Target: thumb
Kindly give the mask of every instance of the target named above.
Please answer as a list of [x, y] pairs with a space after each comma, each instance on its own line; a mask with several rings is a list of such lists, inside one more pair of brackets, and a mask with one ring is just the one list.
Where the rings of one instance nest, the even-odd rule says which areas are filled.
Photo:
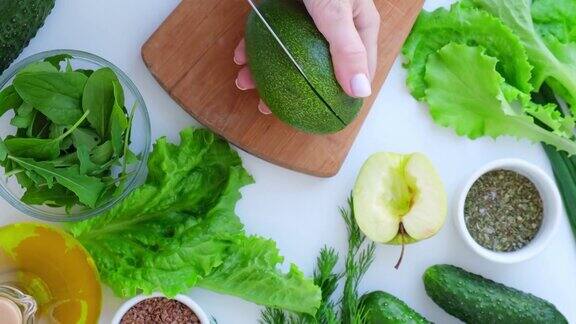
[[319, 30], [324, 36], [330, 44], [330, 51], [333, 61], [336, 78], [345, 92], [349, 95], [355, 97], [367, 97], [371, 95], [371, 85], [369, 75], [368, 57], [366, 48], [355, 26], [352, 6], [349, 1], [335, 0], [303, 0], [308, 10]]

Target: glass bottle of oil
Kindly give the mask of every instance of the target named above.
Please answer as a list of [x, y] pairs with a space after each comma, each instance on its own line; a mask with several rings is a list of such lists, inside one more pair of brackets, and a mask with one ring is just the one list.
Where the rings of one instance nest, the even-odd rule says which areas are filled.
[[30, 296], [25, 294], [19, 290], [7, 284], [2, 284], [0, 287], [0, 317], [4, 324], [34, 324], [34, 320], [37, 309], [36, 301]]
[[[83, 247], [72, 237], [63, 231], [46, 225], [29, 223], [17, 223], [0, 228], [0, 288], [4, 288], [5, 294], [11, 293], [21, 297], [9, 301], [19, 304], [19, 309], [24, 310], [22, 303], [33, 302], [37, 308], [33, 321], [38, 324], [49, 323], [63, 324], [72, 323], [97, 323], [101, 306], [101, 288], [97, 271], [92, 259]], [[26, 321], [28, 317], [23, 313], [23, 324], [32, 323]]]

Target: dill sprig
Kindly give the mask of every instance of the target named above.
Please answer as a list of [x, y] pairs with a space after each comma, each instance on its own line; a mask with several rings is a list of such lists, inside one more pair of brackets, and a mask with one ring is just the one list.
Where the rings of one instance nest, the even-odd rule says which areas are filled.
[[[366, 314], [360, 305], [358, 290], [359, 283], [373, 261], [375, 253], [375, 243], [365, 244], [366, 238], [360, 230], [354, 219], [353, 204], [352, 198], [348, 198], [348, 208], [340, 208], [340, 213], [346, 224], [348, 236], [348, 248], [344, 271], [339, 273], [334, 271], [340, 257], [333, 248], [323, 247], [320, 252], [314, 272], [314, 283], [321, 288], [322, 292], [321, 304], [315, 316], [288, 312], [268, 307], [261, 314], [260, 324], [336, 324], [340, 323], [351, 324], [362, 324]], [[343, 296], [335, 303], [332, 297], [341, 278], [345, 279], [344, 283]]]
[[360, 230], [354, 218], [353, 207], [353, 200], [348, 198], [349, 210], [341, 209], [340, 212], [346, 223], [348, 234], [348, 250], [345, 267], [345, 281], [343, 295], [341, 301], [341, 323], [362, 324], [365, 316], [363, 309], [360, 306], [358, 292], [359, 283], [373, 261], [375, 254], [375, 243], [373, 242], [365, 246], [366, 238]]

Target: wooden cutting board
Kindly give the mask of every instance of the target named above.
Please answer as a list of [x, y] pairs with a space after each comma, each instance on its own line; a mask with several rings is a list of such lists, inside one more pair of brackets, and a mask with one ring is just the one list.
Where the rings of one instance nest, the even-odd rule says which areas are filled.
[[[281, 122], [272, 115], [262, 115], [257, 109], [258, 98], [256, 91], [239, 91], [234, 82], [239, 67], [233, 63], [233, 50], [244, 34], [244, 26], [249, 7], [244, 0], [184, 0], [142, 47], [142, 55], [145, 63], [159, 83], [171, 96], [178, 103], [198, 121], [240, 148], [272, 163], [297, 171], [317, 176], [328, 177], [337, 173], [346, 157], [376, 96], [367, 99], [357, 119], [343, 131], [329, 135], [313, 135], [302, 133]], [[379, 42], [379, 63], [373, 86], [373, 93], [377, 95], [423, 4], [423, 0], [374, 0], [382, 19]]]

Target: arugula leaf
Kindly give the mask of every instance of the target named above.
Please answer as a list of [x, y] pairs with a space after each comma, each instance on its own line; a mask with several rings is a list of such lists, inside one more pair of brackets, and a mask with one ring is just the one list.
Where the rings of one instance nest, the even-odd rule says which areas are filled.
[[47, 162], [38, 162], [28, 158], [18, 158], [9, 155], [8, 158], [19, 164], [22, 168], [35, 173], [43, 178], [46, 182], [49, 188], [53, 188], [54, 181], [75, 193], [78, 197], [79, 201], [91, 207], [94, 207], [98, 198], [104, 187], [104, 185], [98, 178], [81, 175], [78, 166], [74, 166], [65, 168], [56, 168]]
[[149, 174], [145, 184], [138, 188], [108, 212], [95, 218], [69, 225], [69, 230], [93, 256], [103, 281], [110, 285], [117, 294], [124, 297], [157, 291], [173, 295], [198, 285], [268, 305], [306, 312], [314, 313], [320, 301], [320, 291], [293, 266], [289, 274], [282, 274], [276, 267], [282, 259], [272, 241], [246, 236], [239, 218], [234, 212], [235, 205], [240, 197], [239, 189], [253, 181], [243, 168], [239, 157], [226, 142], [207, 130], [199, 129], [187, 129], [182, 131], [180, 145], [169, 144], [165, 138], [158, 139], [148, 162]]
[[60, 153], [60, 142], [52, 139], [24, 138], [7, 138], [4, 142], [11, 156], [15, 156], [27, 158], [32, 158], [40, 160], [51, 160], [57, 158]]
[[46, 161], [56, 167], [67, 167], [75, 165], [78, 165], [79, 163], [78, 157], [76, 152], [72, 153], [71, 153], [64, 155], [63, 155], [55, 159], [48, 161]]
[[82, 115], [81, 102], [82, 92], [87, 79], [85, 75], [77, 72], [36, 72], [20, 74], [15, 77], [13, 84], [16, 90], [23, 100], [31, 104], [38, 110], [54, 123], [61, 125], [70, 125], [77, 121]]
[[5, 161], [7, 157], [8, 153], [8, 149], [5, 144], [4, 141], [0, 140], [0, 161]]
[[84, 120], [87, 116], [89, 112], [86, 112], [76, 123], [65, 132], [55, 138], [48, 139], [30, 138], [21, 138], [17, 137], [11, 138], [7, 138], [4, 142], [10, 153], [13, 156], [38, 159], [39, 160], [52, 160], [57, 158], [60, 154], [61, 142], [77, 128]]
[[95, 131], [87, 128], [83, 128], [79, 127], [72, 132], [72, 139], [75, 147], [80, 147], [78, 146], [84, 145], [90, 150], [97, 146], [100, 142], [100, 138]]
[[77, 152], [76, 150], [77, 155], [80, 165], [80, 174], [84, 175], [93, 171], [99, 169], [100, 166], [92, 162], [90, 158], [90, 154], [89, 149], [86, 145], [82, 144], [83, 145], [77, 146]]
[[60, 70], [61, 61], [62, 62], [63, 62], [73, 58], [72, 56], [66, 53], [62, 53], [64, 54], [59, 54], [49, 57], [45, 58], [44, 61], [49, 63], [53, 66], [58, 70]]
[[94, 72], [94, 70], [86, 69], [77, 69], [74, 71], [79, 72], [87, 76], [88, 77], [90, 77]]
[[[487, 56], [483, 50], [479, 48], [455, 44], [449, 44], [433, 55], [429, 56], [426, 68], [426, 82], [428, 86], [426, 93], [426, 99], [430, 107], [430, 112], [435, 122], [441, 125], [454, 128], [458, 135], [465, 135], [472, 139], [486, 135], [494, 138], [503, 135], [525, 138], [537, 142], [541, 141], [552, 145], [571, 154], [576, 154], [576, 144], [569, 139], [536, 125], [532, 116], [528, 115], [524, 110], [534, 111], [535, 103], [528, 104], [519, 97], [520, 91], [511, 91], [511, 86], [505, 85], [505, 81], [496, 70], [497, 59]], [[515, 103], [521, 105], [521, 112], [514, 108]], [[546, 112], [547, 108], [542, 108], [540, 112]]]
[[111, 159], [113, 155], [113, 147], [111, 141], [107, 141], [93, 148], [90, 154], [92, 161], [97, 164], [103, 165], [109, 162]]
[[[99, 136], [103, 139], [109, 139], [109, 123], [115, 101], [115, 91], [121, 91], [114, 87], [115, 82], [119, 83], [117, 76], [110, 68], [101, 68], [89, 76], [82, 98], [82, 108], [86, 111], [91, 111], [90, 115], [88, 116], [88, 120]], [[118, 96], [120, 101], [120, 93], [117, 93]], [[123, 103], [123, 92], [121, 98]]]
[[11, 109], [15, 109], [22, 104], [22, 100], [18, 94], [15, 90], [13, 84], [1, 90], [0, 93], [0, 116], [4, 115], [7, 111]]
[[24, 203], [32, 205], [39, 205], [46, 204], [50, 205], [63, 206], [69, 209], [78, 203], [78, 197], [74, 193], [62, 186], [58, 184], [54, 184], [51, 189], [47, 186], [39, 187], [32, 187], [28, 188], [20, 199]]
[[129, 141], [123, 137], [123, 133], [128, 129], [129, 121], [123, 108], [124, 104], [124, 99], [122, 87], [118, 81], [113, 81], [114, 97], [115, 99], [110, 118], [110, 125], [109, 127], [110, 131], [110, 135], [115, 154], [119, 156], [123, 155], [124, 145]]
[[16, 127], [25, 129], [29, 128], [32, 124], [34, 120], [34, 116], [36, 112], [30, 104], [26, 103], [22, 103], [16, 110], [15, 116], [11, 119], [10, 124]]
[[[65, 134], [69, 127], [55, 124], [50, 124], [49, 127], [49, 131], [48, 138], [54, 140], [60, 138]], [[64, 151], [69, 149], [73, 144], [71, 137], [64, 137], [63, 139], [59, 141], [59, 144], [60, 150]]]
[[44, 72], [58, 72], [59, 70], [60, 69], [54, 67], [51, 63], [42, 61], [38, 62], [34, 62], [28, 65], [22, 69], [18, 72], [18, 75], [27, 73]]

